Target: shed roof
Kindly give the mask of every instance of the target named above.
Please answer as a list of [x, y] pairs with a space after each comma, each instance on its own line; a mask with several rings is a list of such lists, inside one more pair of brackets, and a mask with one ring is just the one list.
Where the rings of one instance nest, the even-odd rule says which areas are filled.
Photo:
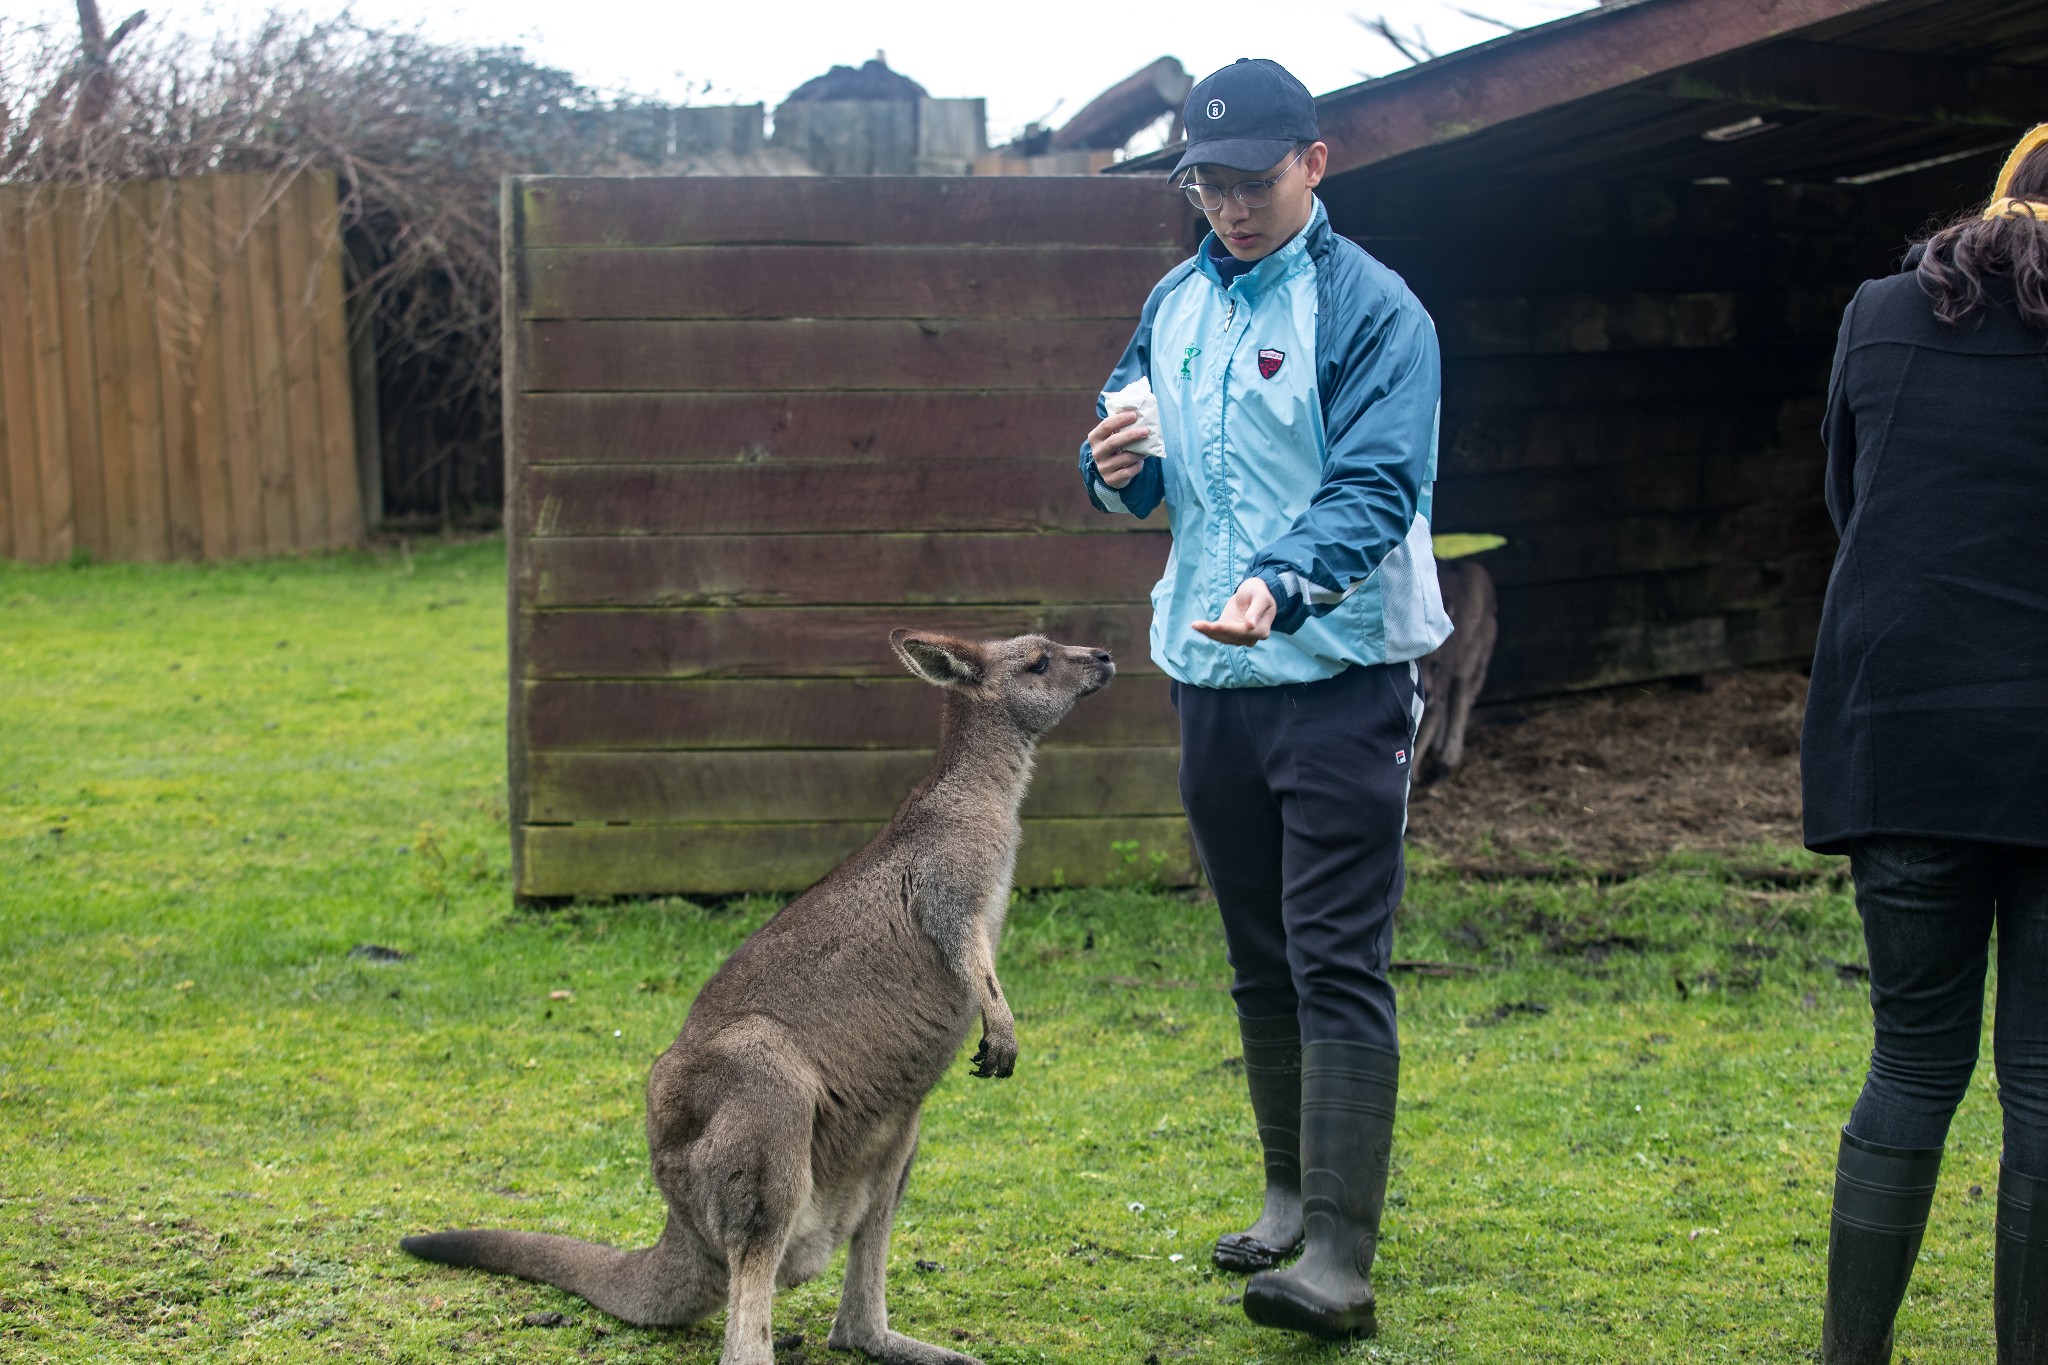
[[[1319, 97], [1316, 105], [1335, 176], [1364, 178], [1394, 172], [1444, 175], [1774, 179], [1859, 183], [2009, 145], [2014, 130], [2048, 119], [2048, 6], [2037, 0], [1625, 0], [1516, 33]], [[1117, 172], [1165, 171], [1179, 155], [1179, 147], [1117, 165]]]

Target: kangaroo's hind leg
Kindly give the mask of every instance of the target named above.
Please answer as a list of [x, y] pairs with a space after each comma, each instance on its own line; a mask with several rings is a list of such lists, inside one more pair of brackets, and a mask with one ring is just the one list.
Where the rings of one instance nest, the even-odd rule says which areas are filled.
[[772, 1310], [777, 1271], [794, 1225], [811, 1195], [810, 1149], [814, 1101], [802, 1083], [769, 1067], [732, 1067], [722, 1079], [719, 1108], [688, 1155], [690, 1198], [706, 1240], [722, 1252], [727, 1272], [727, 1319], [720, 1365], [773, 1365]]
[[976, 1358], [910, 1338], [887, 1328], [886, 1273], [894, 1216], [904, 1194], [917, 1148], [918, 1118], [914, 1113], [905, 1125], [896, 1150], [882, 1167], [891, 1177], [875, 1189], [867, 1211], [851, 1238], [841, 1300], [827, 1345], [834, 1350], [857, 1351], [889, 1365], [981, 1365]]

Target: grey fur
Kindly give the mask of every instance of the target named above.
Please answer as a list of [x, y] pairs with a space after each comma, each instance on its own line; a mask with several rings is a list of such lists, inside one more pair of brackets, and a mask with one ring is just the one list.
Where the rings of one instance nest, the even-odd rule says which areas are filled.
[[655, 1247], [630, 1253], [570, 1238], [509, 1231], [456, 1231], [404, 1238], [400, 1246], [421, 1258], [558, 1285], [628, 1323], [677, 1326], [728, 1309], [721, 1365], [772, 1365], [772, 1291], [812, 1278], [851, 1239], [843, 1294], [828, 1345], [899, 1365], [978, 1365], [971, 1357], [888, 1330], [884, 1281], [891, 1228], [915, 1152], [921, 1106], [980, 1016], [983, 1032], [973, 1075], [1009, 1077], [1017, 1059], [1014, 1020], [994, 970], [1021, 829], [1018, 817], [1038, 738], [1115, 674], [1108, 652], [1057, 645], [1039, 636], [977, 643], [897, 630], [890, 642], [912, 673], [947, 690], [937, 762], [876, 838], [750, 936], [701, 990], [676, 1041], [653, 1064], [646, 1118], [654, 1180], [668, 1204], [667, 1226]]
[[1422, 774], [1424, 763], [1434, 759], [1433, 766], [1447, 773], [1460, 767], [1471, 710], [1485, 683], [1498, 632], [1495, 588], [1487, 570], [1474, 560], [1461, 560], [1437, 565], [1441, 595], [1455, 630], [1443, 646], [1422, 660], [1420, 668], [1426, 706], [1417, 735], [1411, 773]]

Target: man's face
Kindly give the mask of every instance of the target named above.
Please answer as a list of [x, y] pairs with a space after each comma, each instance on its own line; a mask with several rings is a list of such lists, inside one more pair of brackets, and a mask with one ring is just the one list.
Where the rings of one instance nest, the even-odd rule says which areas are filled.
[[[1308, 224], [1313, 212], [1313, 189], [1321, 182], [1327, 163], [1327, 146], [1316, 141], [1296, 161], [1293, 151], [1264, 170], [1249, 172], [1205, 164], [1194, 167], [1190, 181], [1222, 189], [1224, 196], [1221, 209], [1204, 212], [1209, 224], [1231, 255], [1242, 261], [1257, 261], [1288, 242]], [[1262, 208], [1245, 208], [1233, 191], [1245, 182], [1275, 180], [1270, 190], [1270, 201]]]

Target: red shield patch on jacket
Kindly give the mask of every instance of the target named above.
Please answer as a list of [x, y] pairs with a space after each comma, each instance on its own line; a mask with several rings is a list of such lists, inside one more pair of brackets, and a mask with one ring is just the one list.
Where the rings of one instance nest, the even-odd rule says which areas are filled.
[[1272, 379], [1281, 368], [1285, 358], [1284, 352], [1274, 349], [1260, 349], [1257, 354], [1258, 368], [1263, 378]]

